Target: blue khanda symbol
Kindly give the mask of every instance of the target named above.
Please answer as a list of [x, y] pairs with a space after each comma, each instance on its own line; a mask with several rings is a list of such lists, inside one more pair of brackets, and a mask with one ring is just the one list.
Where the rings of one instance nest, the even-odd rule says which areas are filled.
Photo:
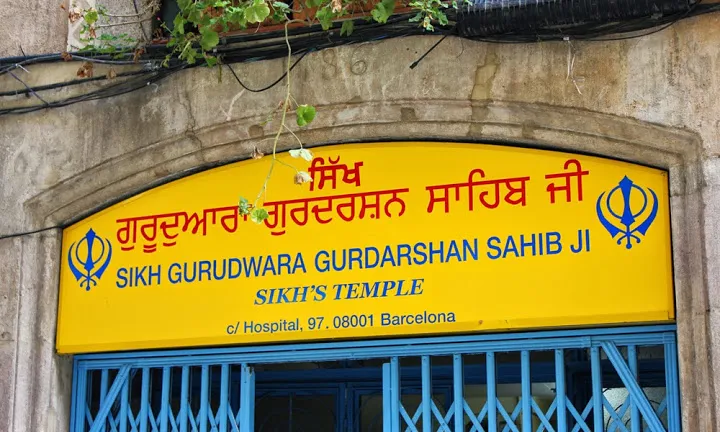
[[[657, 216], [658, 208], [658, 199], [654, 191], [649, 188], [642, 188], [626, 176], [605, 196], [605, 191], [600, 195], [597, 201], [596, 209], [599, 220], [604, 227], [610, 234], [613, 239], [620, 234], [616, 241], [619, 246], [625, 240], [625, 247], [630, 250], [633, 246], [632, 240], [639, 244], [641, 240], [637, 233], [644, 237]], [[614, 208], [611, 203], [612, 198], [619, 190], [622, 195], [622, 209]], [[649, 204], [653, 205], [647, 216], [643, 217]], [[638, 199], [642, 199], [642, 205], [638, 207]], [[608, 218], [612, 218], [615, 223], [611, 222]], [[652, 202], [648, 203], [650, 198]]]
[[80, 287], [88, 291], [93, 287], [97, 285], [98, 281], [106, 270], [110, 262], [112, 255], [112, 246], [109, 240], [97, 236], [94, 230], [90, 229], [80, 241], [71, 245], [68, 251], [68, 264], [76, 280], [80, 283]]

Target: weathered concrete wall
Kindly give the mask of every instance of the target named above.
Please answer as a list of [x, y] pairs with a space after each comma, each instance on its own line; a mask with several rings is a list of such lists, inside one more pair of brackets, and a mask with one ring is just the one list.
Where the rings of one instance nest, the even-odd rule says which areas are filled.
[[[6, 0], [0, 8], [0, 20], [3, 24], [0, 28], [0, 58], [9, 57], [75, 51], [83, 45], [78, 39], [82, 36], [78, 32], [83, 21], [69, 22], [69, 10], [85, 10], [102, 3], [108, 13], [117, 17], [102, 18], [100, 24], [113, 24], [112, 28], [98, 29], [98, 35], [107, 32], [118, 34], [126, 34], [138, 40], [150, 40], [152, 36], [152, 26], [149, 20], [145, 21], [150, 15], [144, 13], [146, 1], [132, 0], [111, 0], [100, 2], [93, 0], [38, 0], [20, 1]], [[143, 13], [138, 17], [132, 16], [139, 11]], [[126, 25], [117, 25], [122, 23], [134, 23]], [[135, 23], [141, 19], [143, 23]]]
[[0, 57], [20, 56], [26, 54], [54, 53], [64, 51], [66, 46], [68, 25], [68, 15], [60, 7], [61, 1], [30, 0], [26, 1], [10, 1], [3, 1], [0, 11]]
[[[613, 42], [495, 45], [448, 39], [413, 70], [408, 66], [437, 40], [433, 37], [415, 37], [329, 50], [308, 55], [293, 72], [294, 94], [298, 101], [318, 105], [318, 119], [298, 136], [310, 145], [358, 140], [442, 138], [465, 141], [495, 140], [586, 151], [670, 168], [684, 422], [685, 431], [720, 431], [717, 400], [720, 389], [720, 180], [720, 119], [720, 15], [693, 18], [647, 38]], [[0, 117], [0, 234], [27, 231], [73, 220], [122, 197], [197, 168], [248, 157], [254, 145], [267, 151], [275, 124], [260, 125], [284, 94], [280, 86], [261, 94], [245, 92], [230, 78], [218, 84], [216, 71], [197, 69], [178, 74], [151, 87], [126, 95], [28, 115]], [[67, 430], [71, 368], [69, 360], [56, 356], [53, 352], [60, 231], [56, 230], [0, 241], [0, 393], [11, 398], [0, 398], [0, 430], [23, 431]], [[283, 73], [283, 60], [233, 66], [251, 87], [262, 87]], [[37, 67], [38, 74], [67, 74], [66, 65]], [[568, 50], [576, 65], [568, 78]], [[291, 137], [283, 136], [283, 149], [293, 142]]]

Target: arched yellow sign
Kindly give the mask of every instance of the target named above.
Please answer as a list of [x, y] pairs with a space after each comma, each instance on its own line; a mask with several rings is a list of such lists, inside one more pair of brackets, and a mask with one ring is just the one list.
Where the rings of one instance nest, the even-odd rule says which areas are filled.
[[259, 225], [238, 214], [238, 198], [256, 196], [271, 164], [270, 157], [223, 166], [163, 185], [117, 204], [64, 230], [57, 349], [63, 353], [387, 336], [668, 321], [674, 316], [667, 172], [603, 158], [540, 150], [486, 145], [442, 143], [385, 143], [316, 148], [311, 163], [282, 153], [280, 161], [308, 172], [313, 182], [294, 185], [294, 171], [278, 165], [270, 181], [263, 205], [270, 217]]

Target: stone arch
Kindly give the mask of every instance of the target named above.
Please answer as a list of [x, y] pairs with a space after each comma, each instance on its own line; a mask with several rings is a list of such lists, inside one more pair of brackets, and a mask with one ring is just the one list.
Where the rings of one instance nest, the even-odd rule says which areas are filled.
[[[431, 99], [334, 104], [317, 107], [324, 113], [310, 128], [298, 134], [308, 146], [354, 142], [379, 142], [391, 140], [446, 140], [468, 142], [495, 142], [585, 153], [624, 160], [669, 169], [672, 203], [673, 253], [674, 257], [684, 430], [709, 430], [715, 419], [708, 418], [714, 413], [712, 362], [709, 330], [706, 316], [708, 308], [707, 280], [697, 275], [705, 275], [705, 250], [693, 246], [703, 244], [703, 206], [698, 191], [702, 181], [701, 141], [694, 133], [621, 117], [579, 109], [528, 103]], [[24, 205], [34, 227], [68, 224], [136, 193], [188, 174], [222, 164], [247, 158], [255, 145], [267, 153], [272, 137], [265, 136], [257, 126], [264, 119], [254, 116], [220, 123], [183, 133], [113, 158], [63, 181], [28, 200]], [[55, 275], [59, 268], [59, 236], [46, 240], [38, 240], [35, 248], [47, 250], [33, 265], [40, 275]], [[57, 275], [36, 281], [45, 294], [57, 291]], [[283, 135], [278, 150], [286, 150], [293, 145], [293, 136]], [[45, 312], [39, 319], [55, 320], [54, 313]], [[45, 344], [44, 352], [56, 357]]]
[[[685, 185], [686, 175], [684, 166], [695, 161], [701, 153], [700, 139], [695, 135], [685, 131], [625, 118], [583, 110], [548, 105], [506, 102], [442, 100], [349, 103], [318, 106], [324, 114], [308, 129], [297, 133], [308, 147], [339, 143], [423, 140], [446, 140], [462, 142], [487, 142], [529, 146], [597, 155], [668, 169], [671, 173], [674, 194]], [[70, 223], [122, 199], [176, 178], [219, 165], [248, 158], [254, 146], [269, 153], [273, 137], [255, 133], [257, 124], [265, 120], [258, 115], [216, 124], [156, 142], [106, 161], [65, 180], [29, 199], [24, 205], [37, 227]], [[278, 151], [285, 151], [295, 145], [292, 136], [284, 133], [278, 145]]]

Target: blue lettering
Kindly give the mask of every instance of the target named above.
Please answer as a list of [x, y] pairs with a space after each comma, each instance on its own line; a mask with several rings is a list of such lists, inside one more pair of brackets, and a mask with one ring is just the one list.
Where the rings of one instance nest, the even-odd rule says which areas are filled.
[[282, 288], [278, 290], [278, 294], [277, 298], [276, 303], [291, 303], [290, 299], [287, 297], [287, 293], [293, 288]]
[[335, 300], [340, 300], [342, 289], [346, 284], [336, 284], [332, 287], [336, 290]]
[[255, 257], [250, 257], [249, 260], [245, 257], [243, 257], [243, 267], [245, 270], [245, 277], [249, 278], [252, 272], [256, 278], [260, 273], [260, 269], [262, 262], [262, 258], [257, 258], [257, 262]]
[[[368, 269], [376, 268], [379, 262], [379, 252], [377, 248], [373, 247], [369, 247], [365, 249], [365, 268]], [[373, 252], [374, 254], [373, 260], [371, 265], [370, 254], [370, 252]]]
[[[428, 256], [426, 252], [428, 246], [424, 243], [416, 243], [413, 249], [416, 256], [414, 259], [414, 263], [417, 265], [422, 265], [426, 263], [428, 259]], [[419, 256], [423, 259], [418, 259]]]
[[401, 280], [397, 281], [396, 285], [397, 290], [395, 295], [397, 296], [401, 296], [410, 295], [403, 291], [403, 286], [405, 282], [404, 278], [403, 280]]
[[362, 297], [364, 298], [368, 297], [372, 298], [376, 298], [378, 295], [378, 291], [380, 282], [376, 281], [371, 285], [367, 282], [363, 282], [362, 284], [363, 288]]
[[[118, 280], [115, 285], [119, 288], [124, 288], [126, 287], [128, 282], [127, 275], [128, 271], [127, 268], [122, 268], [118, 269], [117, 274], [117, 276]], [[121, 285], [120, 280], [123, 280], [122, 284]]]
[[509, 236], [506, 242], [505, 248], [503, 254], [503, 258], [506, 258], [509, 252], [513, 252], [517, 258], [519, 256], [515, 242], [513, 237]]
[[[241, 274], [241, 270], [242, 268], [240, 260], [236, 258], [232, 258], [229, 261], [228, 279], [234, 279], [238, 278]], [[233, 268], [233, 264], [237, 265], [237, 269], [234, 273]]]
[[315, 267], [318, 272], [322, 273], [326, 272], [330, 270], [330, 264], [328, 260], [329, 255], [327, 251], [321, 251], [316, 254], [315, 259]]
[[152, 266], [150, 266], [149, 271], [148, 281], [151, 286], [153, 282], [153, 278], [156, 276], [157, 280], [156, 284], [161, 284], [161, 266], [159, 265], [158, 264], [156, 272], [151, 271], [153, 270]]
[[362, 257], [363, 254], [361, 249], [357, 248], [351, 248], [348, 252], [348, 269], [351, 270], [353, 269], [353, 263], [357, 263], [357, 268], [361, 269], [363, 268]]
[[181, 282], [182, 278], [182, 274], [181, 267], [179, 263], [172, 263], [169, 268], [168, 273], [168, 279], [172, 284], [176, 284]]
[[586, 251], [590, 252], [590, 230], [588, 229], [585, 230], [586, 234]]
[[560, 242], [560, 233], [555, 231], [545, 234], [545, 244], [547, 247], [547, 255], [556, 255], [562, 252], [562, 245]]
[[[140, 286], [140, 282], [144, 286], [148, 285], [144, 275], [145, 271], [147, 268], [147, 266], [143, 266], [142, 268], [135, 268], [135, 270], [134, 275], [135, 273], [134, 283], [131, 277], [131, 286]], [[131, 269], [131, 276], [132, 274], [133, 273]]]
[[434, 243], [430, 242], [429, 247], [429, 260], [432, 265], [433, 262], [433, 256], [437, 254], [440, 258], [440, 262], [442, 263], [443, 262], [444, 242], [440, 240], [440, 248], [438, 249], [433, 249], [433, 244]]
[[[310, 290], [314, 290], [315, 286], [314, 285], [311, 287], [307, 286], [300, 288], [302, 287], [296, 287], [295, 290], [295, 294], [293, 298], [293, 302], [306, 302], [308, 293]], [[297, 298], [300, 297], [300, 299]]]
[[199, 264], [198, 278], [198, 282], [201, 282], [203, 280], [202, 276], [204, 273], [207, 277], [207, 280], [212, 280], [210, 272], [211, 267], [211, 263], [208, 261], [200, 261]]
[[326, 297], [326, 292], [327, 286], [325, 285], [319, 285], [315, 287], [315, 290], [314, 301], [319, 302], [319, 301], [323, 301]]
[[305, 274], [307, 271], [304, 262], [303, 257], [301, 253], [297, 253], [294, 264], [293, 265], [292, 273], [294, 274], [299, 269], [301, 269]]
[[194, 281], [196, 276], [195, 267], [195, 263], [192, 264], [192, 277], [191, 279], [188, 275], [188, 263], [183, 263], [183, 271], [184, 281], [187, 282], [192, 282]]
[[387, 262], [391, 263], [392, 267], [396, 265], [392, 251], [390, 247], [391, 246], [386, 246], [384, 250], [383, 257], [380, 266], [384, 267], [386, 263]]
[[562, 250], [562, 245], [560, 242], [560, 237], [561, 239], [560, 233], [556, 232], [547, 232], [546, 235], [546, 247], [548, 255], [552, 255], [559, 254]]
[[450, 262], [451, 257], [453, 257], [459, 261], [462, 261], [456, 241], [452, 240], [449, 245], [448, 252], [448, 253], [445, 259], [445, 262]]
[[497, 259], [501, 257], [502, 250], [499, 246], [501, 241], [499, 237], [493, 236], [488, 239], [487, 244], [488, 248], [496, 253], [487, 252], [487, 256], [491, 259]]
[[346, 252], [344, 249], [341, 254], [342, 258], [342, 265], [340, 266], [337, 265], [338, 260], [336, 255], [337, 251], [333, 250], [332, 253], [332, 260], [333, 268], [334, 270], [339, 272], [344, 270], [345, 269], [346, 261]]
[[424, 281], [424, 278], [420, 279], [412, 279], [412, 286], [409, 295], [419, 295], [423, 293], [422, 285]]
[[398, 265], [402, 265], [401, 261], [402, 261], [403, 257], [407, 259], [407, 265], [411, 265], [412, 264], [410, 255], [412, 250], [409, 244], [399, 244], [397, 247], [397, 263]]
[[395, 281], [384, 281], [383, 284], [383, 292], [382, 297], [387, 297], [388, 295], [388, 291], [394, 289], [396, 284]]
[[268, 294], [267, 304], [273, 304], [276, 291], [278, 291], [274, 288], [267, 290]]
[[261, 305], [265, 304], [267, 300], [266, 295], [267, 290], [266, 289], [262, 289], [256, 292], [256, 298], [254, 302], [255, 305]]
[[276, 275], [277, 274], [272, 256], [266, 256], [266, 259], [264, 268], [262, 274], [263, 278], [268, 272], [272, 273], [272, 275]]
[[527, 247], [531, 247], [532, 249], [532, 256], [536, 256], [536, 249], [535, 234], [531, 234], [530, 236], [531, 240], [530, 242], [526, 242], [525, 240], [525, 236], [523, 235], [520, 236], [520, 255], [524, 257], [525, 255], [525, 248]]
[[468, 253], [474, 260], [478, 261], [478, 238], [474, 238], [472, 246], [467, 239], [463, 239], [463, 261], [467, 261], [468, 257]]
[[282, 268], [286, 268], [287, 274], [291, 274], [290, 266], [290, 262], [291, 258], [289, 254], [280, 254], [279, 256], [278, 254], [278, 259], [277, 270], [278, 274], [282, 274]]
[[349, 283], [348, 285], [347, 283], [348, 291], [347, 289], [346, 299], [354, 299], [358, 298], [357, 288], [361, 285], [358, 283]]
[[227, 265], [226, 260], [221, 260], [222, 264], [222, 273], [218, 274], [218, 261], [214, 259], [213, 264], [213, 275], [216, 280], [221, 280], [225, 278], [226, 271], [226, 267]]

